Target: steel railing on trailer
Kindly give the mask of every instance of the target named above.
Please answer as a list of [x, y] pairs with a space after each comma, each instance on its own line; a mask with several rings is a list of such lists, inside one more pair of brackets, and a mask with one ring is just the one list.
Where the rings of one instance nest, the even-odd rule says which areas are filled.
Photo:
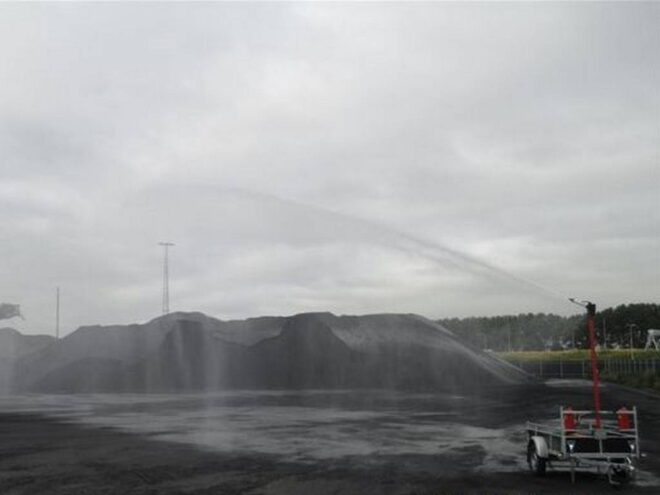
[[603, 469], [611, 484], [619, 484], [631, 480], [635, 473], [634, 463], [640, 456], [638, 423], [636, 408], [613, 411], [600, 411], [600, 427], [597, 427], [596, 410], [576, 410], [561, 407], [558, 420], [546, 423], [528, 422], [526, 427], [528, 434], [528, 461], [535, 474], [544, 474], [546, 466], [557, 469], [569, 468], [574, 482], [576, 470], [595, 468], [600, 474]]

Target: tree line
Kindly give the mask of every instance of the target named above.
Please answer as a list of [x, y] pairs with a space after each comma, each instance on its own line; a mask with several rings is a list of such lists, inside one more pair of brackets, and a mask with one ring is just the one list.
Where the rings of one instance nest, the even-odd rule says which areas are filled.
[[[488, 317], [451, 318], [438, 320], [440, 324], [449, 329], [462, 339], [476, 347], [496, 351], [549, 350], [555, 350], [587, 347], [586, 313], [566, 317], [554, 314], [536, 313]], [[621, 305], [598, 312], [595, 319], [598, 343], [609, 348], [629, 348], [632, 341], [632, 347], [638, 348], [644, 347], [647, 337], [647, 330], [651, 328], [660, 329], [660, 305], [653, 303], [635, 303]]]

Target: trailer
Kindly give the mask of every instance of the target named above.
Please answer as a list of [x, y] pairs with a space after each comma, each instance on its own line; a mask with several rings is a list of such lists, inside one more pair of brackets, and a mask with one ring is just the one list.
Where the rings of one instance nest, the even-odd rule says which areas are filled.
[[633, 480], [635, 476], [635, 465], [640, 457], [639, 437], [636, 408], [629, 409], [623, 408], [616, 411], [600, 411], [601, 418], [600, 427], [596, 427], [596, 411], [588, 410], [576, 410], [561, 407], [559, 418], [551, 422], [541, 424], [528, 422], [526, 427], [528, 440], [527, 447], [527, 460], [530, 470], [537, 476], [544, 476], [547, 469], [570, 470], [571, 479], [574, 483], [576, 471], [593, 471], [607, 476], [609, 482], [614, 486], [620, 486]]
[[601, 406], [595, 325], [596, 305], [589, 301], [579, 301], [570, 297], [570, 301], [587, 309], [587, 323], [593, 384], [594, 410], [575, 410], [561, 407], [558, 420], [544, 424], [528, 422], [526, 427], [528, 439], [527, 444], [527, 461], [532, 472], [537, 475], [544, 475], [547, 467], [570, 469], [572, 482], [575, 482], [575, 474], [577, 470], [596, 470], [598, 474], [605, 473], [612, 485], [619, 486], [635, 478], [635, 463], [640, 457], [637, 410], [623, 407], [616, 411], [602, 411]]

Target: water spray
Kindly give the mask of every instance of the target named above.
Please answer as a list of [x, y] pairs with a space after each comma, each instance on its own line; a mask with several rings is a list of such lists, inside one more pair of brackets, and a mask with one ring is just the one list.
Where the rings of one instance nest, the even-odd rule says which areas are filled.
[[306, 210], [316, 214], [329, 216], [346, 224], [351, 224], [363, 230], [371, 230], [394, 241], [389, 246], [408, 253], [412, 253], [439, 264], [452, 264], [482, 275], [488, 274], [497, 276], [501, 279], [512, 281], [520, 285], [525, 286], [552, 298], [565, 301], [566, 295], [535, 282], [511, 273], [472, 255], [460, 252], [443, 244], [418, 237], [398, 230], [379, 222], [305, 203], [295, 200], [280, 197], [272, 194], [235, 187], [224, 187], [227, 192], [249, 198], [253, 200], [275, 202], [291, 207]]

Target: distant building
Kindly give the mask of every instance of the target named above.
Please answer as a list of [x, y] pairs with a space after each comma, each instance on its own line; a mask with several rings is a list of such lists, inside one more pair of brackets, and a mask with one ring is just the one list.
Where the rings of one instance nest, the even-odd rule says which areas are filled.
[[660, 350], [660, 329], [647, 329], [647, 339], [645, 349], [646, 350], [650, 349], [652, 345], [656, 350]]

